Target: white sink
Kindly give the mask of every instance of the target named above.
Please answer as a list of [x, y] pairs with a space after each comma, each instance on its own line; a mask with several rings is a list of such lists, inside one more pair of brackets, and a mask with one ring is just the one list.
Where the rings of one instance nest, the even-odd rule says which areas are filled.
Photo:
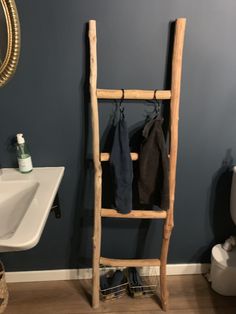
[[27, 174], [21, 174], [18, 170], [10, 168], [5, 168], [0, 170], [0, 252], [18, 251], [30, 249], [38, 243], [46, 222], [49, 213], [60, 184], [64, 171], [64, 167], [48, 167], [44, 168], [34, 168], [32, 172]]

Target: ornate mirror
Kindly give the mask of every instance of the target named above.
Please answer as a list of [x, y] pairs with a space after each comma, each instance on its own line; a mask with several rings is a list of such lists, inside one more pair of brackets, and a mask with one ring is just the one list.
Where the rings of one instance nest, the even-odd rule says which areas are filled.
[[18, 14], [15, 2], [14, 0], [0, 0], [1, 3], [0, 8], [0, 87], [4, 86], [10, 79], [14, 74], [18, 63], [20, 51], [20, 26]]

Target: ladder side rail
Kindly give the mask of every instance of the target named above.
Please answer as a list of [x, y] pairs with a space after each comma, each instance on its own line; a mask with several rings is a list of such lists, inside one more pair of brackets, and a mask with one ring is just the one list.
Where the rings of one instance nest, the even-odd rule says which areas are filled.
[[174, 210], [175, 189], [176, 181], [176, 167], [177, 161], [178, 139], [178, 128], [179, 112], [180, 90], [181, 85], [182, 63], [183, 50], [186, 20], [185, 18], [180, 18], [176, 20], [175, 29], [174, 43], [173, 48], [171, 82], [171, 89], [170, 112], [170, 158], [169, 181], [169, 208], [163, 230], [163, 238], [161, 251], [160, 266], [160, 278], [161, 298], [162, 306], [163, 310], [167, 310], [168, 304], [168, 294], [166, 272], [166, 267], [169, 245], [170, 238], [172, 229], [174, 224], [173, 214]]
[[93, 285], [92, 304], [93, 308], [99, 308], [99, 288], [100, 282], [99, 269], [99, 265], [101, 246], [101, 209], [102, 177], [102, 171], [100, 159], [100, 144], [99, 125], [99, 121], [98, 104], [96, 90], [97, 92], [97, 47], [96, 24], [96, 20], [89, 20], [89, 34], [90, 56], [90, 77], [89, 81], [90, 87], [91, 118], [92, 126], [92, 146], [94, 169], [94, 220], [93, 243]]
[[178, 152], [178, 133], [179, 111], [180, 95], [181, 85], [182, 65], [183, 51], [185, 31], [186, 22], [186, 18], [181, 18], [176, 20], [176, 27], [174, 44], [173, 53], [172, 68], [171, 91], [172, 95], [170, 103], [170, 135], [171, 133], [170, 142], [170, 167], [169, 174], [170, 196], [170, 208], [169, 212], [171, 220], [167, 223], [173, 223], [173, 215], [175, 195], [176, 177], [177, 154]]

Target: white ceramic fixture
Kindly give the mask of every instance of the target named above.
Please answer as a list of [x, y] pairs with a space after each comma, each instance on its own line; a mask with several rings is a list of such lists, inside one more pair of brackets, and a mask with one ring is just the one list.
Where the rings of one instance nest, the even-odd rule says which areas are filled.
[[236, 166], [234, 166], [233, 169], [232, 183], [231, 187], [231, 191], [230, 208], [231, 216], [234, 223], [235, 225], [236, 223]]
[[25, 174], [20, 173], [17, 169], [5, 168], [0, 170], [0, 252], [18, 251], [30, 249], [38, 243], [46, 222], [49, 213], [60, 184], [64, 171], [64, 167], [47, 167], [45, 168], [34, 168], [32, 172]]
[[[236, 296], [236, 280], [235, 282], [236, 274], [236, 237], [235, 235], [228, 238], [223, 245], [219, 244], [215, 245], [212, 250], [211, 262], [211, 274], [212, 288], [217, 292], [223, 295], [228, 296]], [[236, 224], [236, 166], [233, 167], [233, 172], [231, 188], [230, 205], [230, 211], [233, 222]]]

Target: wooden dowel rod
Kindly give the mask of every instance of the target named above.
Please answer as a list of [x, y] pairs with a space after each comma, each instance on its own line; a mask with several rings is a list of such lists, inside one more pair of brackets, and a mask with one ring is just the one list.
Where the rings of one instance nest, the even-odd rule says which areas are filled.
[[113, 209], [110, 209], [102, 208], [101, 212], [101, 216], [103, 217], [118, 218], [122, 218], [142, 219], [165, 219], [167, 216], [167, 212], [162, 210], [158, 211], [152, 210], [133, 210], [129, 213], [128, 214], [124, 214], [120, 213]]
[[101, 257], [100, 260], [100, 264], [105, 266], [118, 267], [133, 267], [152, 266], [160, 266], [160, 260], [158, 259], [113, 259]]
[[[100, 161], [104, 162], [105, 161], [109, 161], [110, 157], [110, 153], [101, 153], [100, 156]], [[138, 153], [130, 153], [131, 158], [133, 161], [138, 160]]]
[[[145, 100], [150, 100], [155, 98], [156, 96], [156, 99], [170, 99], [171, 97], [171, 91], [169, 90], [156, 90], [158, 91], [152, 90], [124, 90], [124, 95], [124, 99]], [[97, 98], [102, 99], [121, 99], [123, 96], [123, 94], [122, 90], [102, 89], [97, 89]], [[154, 91], [155, 95], [154, 97]]]

